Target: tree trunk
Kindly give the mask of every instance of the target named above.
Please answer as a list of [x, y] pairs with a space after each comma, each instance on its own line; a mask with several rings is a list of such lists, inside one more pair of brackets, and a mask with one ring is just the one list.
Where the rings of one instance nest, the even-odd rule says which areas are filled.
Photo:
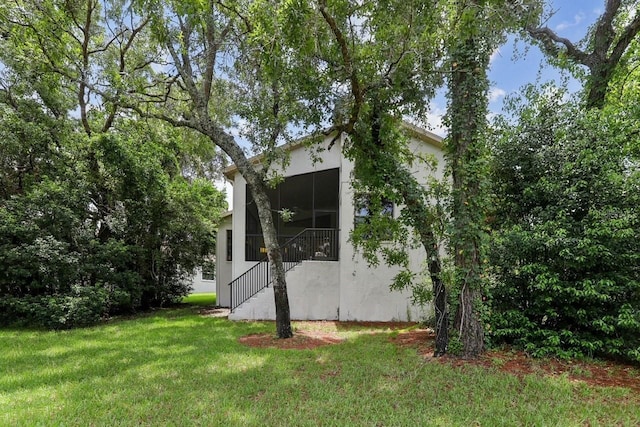
[[265, 190], [263, 178], [256, 170], [234, 139], [211, 121], [204, 113], [203, 118], [195, 128], [207, 136], [230, 157], [244, 178], [256, 204], [261, 225], [264, 240], [273, 280], [276, 315], [276, 326], [278, 338], [289, 338], [293, 336], [290, 319], [290, 312], [284, 267], [275, 227], [273, 220], [270, 202]]
[[482, 183], [486, 181], [483, 164], [486, 149], [483, 134], [486, 119], [488, 82], [487, 73], [490, 51], [482, 41], [483, 33], [478, 26], [486, 25], [479, 21], [478, 13], [482, 7], [477, 1], [472, 0], [467, 5], [460, 5], [459, 13], [476, 13], [473, 18], [466, 16], [460, 29], [459, 41], [454, 41], [451, 52], [452, 72], [449, 82], [449, 109], [448, 116], [450, 132], [446, 147], [452, 181], [451, 213], [453, 224], [450, 240], [450, 249], [454, 251], [455, 273], [455, 285], [460, 291], [454, 325], [462, 346], [461, 353], [462, 357], [475, 357], [484, 350], [484, 334], [477, 307], [481, 303], [480, 292], [482, 282], [481, 241], [485, 219], [485, 204]]
[[608, 90], [608, 86], [613, 74], [615, 64], [607, 63], [599, 63], [590, 68], [590, 76], [587, 83], [588, 92], [587, 93], [587, 101], [586, 105], [589, 110], [593, 108], [601, 110], [604, 107]]
[[274, 296], [274, 300], [276, 312], [276, 325], [278, 338], [289, 338], [293, 336], [290, 320], [290, 312], [284, 267], [283, 262], [271, 211], [271, 205], [262, 183], [250, 182], [247, 178], [247, 183], [249, 186], [257, 208], [262, 228], [263, 236], [271, 270], [273, 280]]
[[405, 204], [407, 211], [411, 218], [427, 255], [429, 272], [432, 283], [435, 317], [436, 324], [435, 329], [436, 338], [434, 356], [439, 357], [446, 353], [449, 340], [448, 332], [449, 320], [447, 309], [447, 301], [446, 286], [441, 276], [441, 266], [437, 240], [432, 230], [424, 199], [418, 197], [419, 191], [410, 191], [421, 185], [412, 177], [409, 171], [403, 170], [396, 164], [396, 169], [394, 173], [396, 177], [403, 177], [403, 182], [399, 189]]
[[[435, 342], [434, 357], [438, 357], [442, 356], [446, 353], [449, 342], [448, 327], [449, 329], [449, 315], [447, 309], [447, 301], [446, 286], [441, 277], [441, 266], [436, 246], [430, 255], [428, 250], [427, 252], [429, 259], [429, 270], [433, 288], [435, 317], [436, 322], [435, 327], [436, 340]], [[426, 250], [426, 242], [422, 242]]]
[[454, 322], [454, 326], [458, 334], [463, 347], [462, 357], [475, 357], [482, 353], [484, 349], [484, 331], [477, 312], [475, 308], [481, 302], [481, 295], [479, 290], [465, 284], [460, 293], [459, 303]]

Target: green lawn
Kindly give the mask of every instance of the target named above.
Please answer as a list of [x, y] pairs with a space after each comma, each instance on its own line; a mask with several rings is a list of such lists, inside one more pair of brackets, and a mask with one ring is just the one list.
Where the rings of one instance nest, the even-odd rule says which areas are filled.
[[196, 294], [192, 294], [187, 296], [182, 299], [182, 302], [187, 304], [203, 306], [214, 306], [216, 303], [216, 293], [200, 293]]
[[461, 369], [422, 360], [414, 350], [399, 348], [390, 342], [388, 333], [371, 334], [344, 330], [345, 342], [312, 350], [253, 349], [238, 343], [238, 337], [252, 333], [273, 332], [274, 324], [236, 322], [198, 315], [195, 308], [179, 308], [85, 329], [59, 332], [0, 330], [0, 426], [62, 425], [66, 426], [163, 425], [287, 426], [322, 425], [402, 426], [503, 425], [640, 425], [640, 398], [628, 390], [619, 388], [591, 388], [564, 378], [528, 376], [521, 379], [497, 371], [473, 367]]

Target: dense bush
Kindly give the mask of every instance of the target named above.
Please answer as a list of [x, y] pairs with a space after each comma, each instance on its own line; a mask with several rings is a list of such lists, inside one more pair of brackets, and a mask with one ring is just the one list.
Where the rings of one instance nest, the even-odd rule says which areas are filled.
[[108, 295], [105, 289], [101, 287], [76, 287], [71, 293], [59, 295], [42, 295], [36, 296], [26, 295], [21, 297], [5, 296], [0, 302], [0, 323], [10, 324], [35, 325], [53, 329], [64, 329], [95, 324], [108, 315], [109, 304]]
[[[133, 122], [120, 131], [89, 138], [72, 132], [58, 133], [62, 125], [38, 116], [39, 123], [22, 110], [5, 110], [0, 119], [0, 162], [8, 166], [0, 172], [0, 324], [17, 323], [63, 328], [92, 324], [109, 315], [161, 306], [176, 300], [189, 292], [186, 277], [214, 250], [216, 222], [225, 206], [224, 197], [209, 181], [183, 177], [179, 159], [183, 153], [160, 135]], [[37, 107], [26, 100], [29, 111], [37, 111]]]
[[494, 342], [505, 342], [517, 345], [534, 355], [581, 356], [602, 356], [640, 361], [640, 203], [640, 173], [638, 167], [637, 148], [640, 144], [636, 120], [631, 121], [628, 112], [584, 112], [572, 104], [560, 102], [561, 97], [547, 94], [529, 98], [528, 106], [520, 111], [518, 124], [503, 124], [495, 146], [494, 177], [497, 207], [490, 253], [495, 282], [490, 297], [489, 333]]
[[[108, 315], [160, 306], [176, 300], [189, 291], [184, 278], [214, 250], [216, 223], [225, 206], [224, 195], [208, 180], [219, 172], [220, 160], [216, 146], [196, 132], [138, 117], [113, 100], [142, 88], [156, 90], [138, 79], [146, 80], [149, 62], [156, 60], [157, 51], [148, 45], [148, 34], [142, 35], [147, 22], [135, 31], [119, 31], [113, 39], [109, 25], [129, 15], [132, 27], [139, 16], [133, 11], [122, 14], [124, 9], [105, 10], [82, 2], [20, 3], [20, 8], [0, 6], [2, 19], [0, 48], [0, 323], [25, 323], [59, 328], [90, 324]], [[73, 16], [85, 16], [82, 31]], [[177, 108], [180, 102], [166, 108]]]

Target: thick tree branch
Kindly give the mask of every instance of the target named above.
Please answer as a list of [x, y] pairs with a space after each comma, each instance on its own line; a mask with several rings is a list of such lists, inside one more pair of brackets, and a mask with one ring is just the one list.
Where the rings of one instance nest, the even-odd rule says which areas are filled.
[[81, 47], [81, 57], [82, 63], [80, 71], [81, 78], [79, 84], [77, 95], [81, 118], [81, 122], [87, 135], [92, 135], [92, 130], [89, 122], [87, 113], [88, 101], [87, 87], [85, 83], [86, 82], [89, 69], [89, 46], [91, 34], [91, 29], [93, 17], [93, 11], [96, 5], [92, 0], [87, 0], [86, 2], [87, 8], [83, 25], [79, 28], [83, 36]]
[[211, 91], [213, 84], [216, 63], [218, 51], [222, 43], [230, 32], [233, 27], [232, 21], [229, 21], [221, 31], [219, 35], [216, 35], [216, 29], [213, 8], [204, 20], [205, 24], [204, 32], [205, 50], [205, 70], [203, 76], [203, 91], [202, 95], [205, 106], [208, 106], [212, 95]]
[[557, 44], [563, 45], [566, 49], [567, 55], [574, 59], [580, 63], [585, 64], [588, 58], [588, 54], [579, 49], [568, 39], [558, 36], [554, 31], [547, 27], [536, 28], [534, 27], [530, 27], [526, 29], [533, 38], [541, 42], [546, 53], [550, 56], [557, 58], [560, 53], [560, 50]]
[[598, 55], [603, 59], [605, 59], [608, 53], [610, 47], [613, 42], [615, 36], [615, 32], [613, 26], [613, 21], [620, 7], [621, 0], [607, 0], [605, 6], [605, 10], [598, 20], [596, 25], [596, 29], [593, 37], [594, 43], [593, 54]]
[[[119, 55], [119, 64], [118, 71], [121, 76], [125, 74], [127, 68], [126, 57], [136, 37], [147, 25], [150, 21], [148, 17], [142, 21], [139, 25], [131, 30], [131, 34], [124, 45], [120, 50]], [[118, 111], [119, 105], [116, 101], [111, 106], [111, 107], [109, 112], [102, 127], [102, 133], [107, 132], [112, 126]], [[116, 39], [115, 38], [125, 34], [126, 30], [121, 30], [109, 43]], [[134, 71], [140, 68], [138, 67], [134, 67]], [[118, 94], [122, 91], [118, 88]]]
[[347, 40], [333, 17], [327, 10], [327, 4], [326, 0], [318, 0], [319, 9], [325, 21], [329, 26], [340, 49], [343, 60], [345, 70], [350, 82], [351, 92], [354, 99], [354, 104], [352, 108], [349, 120], [346, 125], [336, 124], [343, 131], [348, 133], [352, 132], [359, 116], [360, 110], [364, 102], [364, 92], [363, 87], [358, 77], [349, 48]]
[[616, 17], [620, 14], [621, 0], [607, 0], [604, 11], [597, 21], [594, 31], [591, 36], [591, 51], [584, 51], [579, 49], [569, 40], [561, 37], [547, 27], [540, 28], [528, 27], [527, 31], [533, 38], [541, 42], [544, 52], [548, 55], [555, 58], [559, 57], [561, 53], [560, 46], [564, 46], [568, 58], [577, 63], [585, 66], [589, 69], [590, 75], [587, 84], [587, 107], [600, 108], [604, 105], [609, 83], [619, 62], [630, 44], [636, 37], [640, 31], [640, 8], [637, 8], [634, 18], [623, 28], [617, 34], [614, 24]]
[[626, 26], [615, 45], [613, 49], [610, 57], [613, 62], [617, 63], [620, 59], [630, 44], [640, 31], [640, 8], [636, 9], [636, 14], [633, 20]]

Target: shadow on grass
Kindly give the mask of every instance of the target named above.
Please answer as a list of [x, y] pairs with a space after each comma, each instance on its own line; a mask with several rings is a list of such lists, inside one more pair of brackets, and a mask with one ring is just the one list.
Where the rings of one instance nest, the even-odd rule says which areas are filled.
[[58, 332], [0, 332], [0, 346], [4, 349], [0, 365], [0, 406], [5, 409], [0, 416], [1, 425], [59, 424], [70, 425], [166, 425], [469, 425], [475, 422], [487, 425], [583, 424], [619, 420], [623, 425], [636, 420], [640, 403], [585, 389], [564, 380], [528, 377], [523, 380], [473, 367], [462, 370], [424, 361], [413, 351], [390, 344], [387, 333], [351, 335], [344, 343], [311, 350], [254, 349], [238, 344], [238, 338], [248, 334], [274, 332], [273, 323], [231, 322], [225, 319], [198, 316], [188, 309], [162, 311], [139, 319], [118, 321], [87, 329]]

